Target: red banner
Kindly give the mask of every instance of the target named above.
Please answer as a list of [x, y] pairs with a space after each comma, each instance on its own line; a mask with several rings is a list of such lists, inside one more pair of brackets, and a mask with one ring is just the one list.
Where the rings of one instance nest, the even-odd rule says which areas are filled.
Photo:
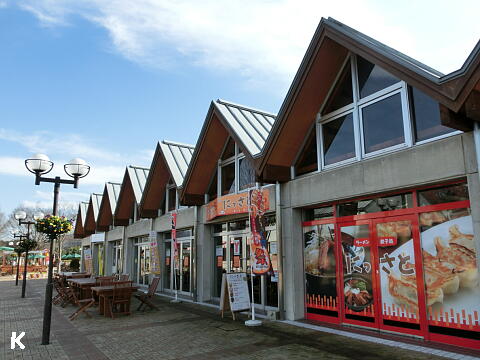
[[[206, 209], [206, 220], [208, 221], [220, 216], [245, 213], [249, 213], [248, 204], [248, 198], [249, 192], [245, 192], [240, 194], [232, 194], [223, 196], [216, 199], [207, 204]], [[262, 198], [264, 203], [263, 206], [265, 210], [269, 209], [269, 190], [254, 190], [262, 193]]]
[[249, 190], [250, 204], [249, 212], [251, 232], [250, 247], [252, 263], [252, 272], [255, 274], [265, 274], [271, 270], [271, 263], [268, 251], [268, 247], [265, 226], [265, 222], [266, 220], [264, 214], [266, 210], [265, 204], [264, 191], [257, 189]]

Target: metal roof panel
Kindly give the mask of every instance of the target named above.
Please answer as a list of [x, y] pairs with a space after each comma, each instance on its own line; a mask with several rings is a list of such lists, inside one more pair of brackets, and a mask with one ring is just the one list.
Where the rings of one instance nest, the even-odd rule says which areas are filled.
[[109, 200], [112, 213], [113, 215], [115, 210], [117, 202], [121, 187], [121, 183], [117, 183], [107, 182], [106, 184], [107, 192]]
[[128, 173], [131, 181], [134, 194], [136, 203], [140, 204], [141, 199], [148, 175], [149, 169], [142, 167], [130, 165], [127, 168]]
[[179, 187], [183, 184], [183, 181], [193, 154], [194, 149], [194, 145], [183, 144], [174, 142], [166, 141], [162, 141], [160, 144], [163, 154], [168, 166], [176, 186]]
[[241, 145], [245, 147], [244, 151], [248, 151], [252, 156], [258, 155], [261, 152], [275, 120], [275, 115], [262, 111], [222, 100], [218, 99], [214, 104], [230, 127], [235, 133], [242, 143]]

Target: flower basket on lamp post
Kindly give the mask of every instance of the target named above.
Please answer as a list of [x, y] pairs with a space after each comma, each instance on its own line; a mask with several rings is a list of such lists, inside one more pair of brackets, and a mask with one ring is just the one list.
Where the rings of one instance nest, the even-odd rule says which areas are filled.
[[36, 221], [36, 231], [43, 233], [51, 240], [55, 240], [59, 236], [66, 233], [70, 232], [73, 228], [72, 221], [63, 216], [48, 215], [43, 218]]

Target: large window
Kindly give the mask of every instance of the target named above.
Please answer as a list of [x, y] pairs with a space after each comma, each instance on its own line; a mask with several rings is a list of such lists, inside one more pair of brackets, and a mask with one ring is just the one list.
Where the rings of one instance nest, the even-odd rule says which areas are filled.
[[323, 149], [324, 159], [324, 164], [328, 165], [350, 159], [355, 157], [355, 142], [353, 118], [353, 113], [348, 113], [350, 114], [343, 115], [323, 125], [322, 130]]
[[166, 187], [166, 212], [174, 211], [174, 210], [178, 209], [178, 205], [177, 192], [176, 186], [171, 181]]
[[454, 129], [441, 125], [439, 104], [424, 93], [417, 89], [409, 86], [409, 93], [411, 101], [411, 107], [414, 125], [415, 141], [422, 141], [430, 138], [447, 134], [456, 131]]
[[408, 85], [380, 67], [357, 55], [351, 54], [346, 59], [342, 68], [318, 114], [316, 127], [308, 136], [294, 166], [294, 175], [298, 176], [374, 156], [410, 146], [431, 139], [445, 136], [456, 131], [441, 124], [438, 103], [422, 92]]
[[369, 153], [405, 143], [404, 127], [400, 94], [396, 93], [395, 95], [389, 96], [383, 99], [361, 108], [361, 114], [363, 126], [364, 146], [364, 152]]
[[218, 194], [221, 196], [240, 192], [246, 190], [255, 186], [256, 182], [255, 169], [252, 162], [242, 151], [232, 138], [229, 138], [226, 143], [221, 157], [219, 163], [217, 171], [214, 175], [208, 190], [208, 201], [214, 200]]

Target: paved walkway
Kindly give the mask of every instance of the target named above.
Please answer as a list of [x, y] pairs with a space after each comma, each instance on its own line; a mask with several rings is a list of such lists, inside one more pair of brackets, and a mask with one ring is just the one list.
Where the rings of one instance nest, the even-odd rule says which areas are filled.
[[[40, 345], [42, 324], [43, 300], [46, 280], [32, 280], [28, 282], [26, 299], [20, 299], [21, 287], [16, 287], [12, 281], [0, 281], [0, 360], [21, 359], [25, 360], [50, 359], [60, 360], [65, 359], [79, 360], [88, 359], [217, 359], [241, 360], [246, 359], [327, 359], [331, 360], [352, 359], [424, 360], [445, 358], [426, 353], [417, 352], [299, 327], [280, 322], [265, 322], [261, 328], [246, 328], [242, 321], [220, 318], [216, 310], [198, 305], [186, 303], [172, 304], [160, 298], [156, 298], [160, 311], [133, 312], [132, 316], [123, 316], [113, 320], [99, 316], [95, 308], [89, 311], [94, 315], [91, 319], [82, 314], [75, 321], [69, 321], [66, 317], [74, 311], [74, 306], [61, 307], [53, 306], [51, 344], [46, 346]], [[26, 332], [22, 341], [27, 348], [10, 350], [11, 331]]]

